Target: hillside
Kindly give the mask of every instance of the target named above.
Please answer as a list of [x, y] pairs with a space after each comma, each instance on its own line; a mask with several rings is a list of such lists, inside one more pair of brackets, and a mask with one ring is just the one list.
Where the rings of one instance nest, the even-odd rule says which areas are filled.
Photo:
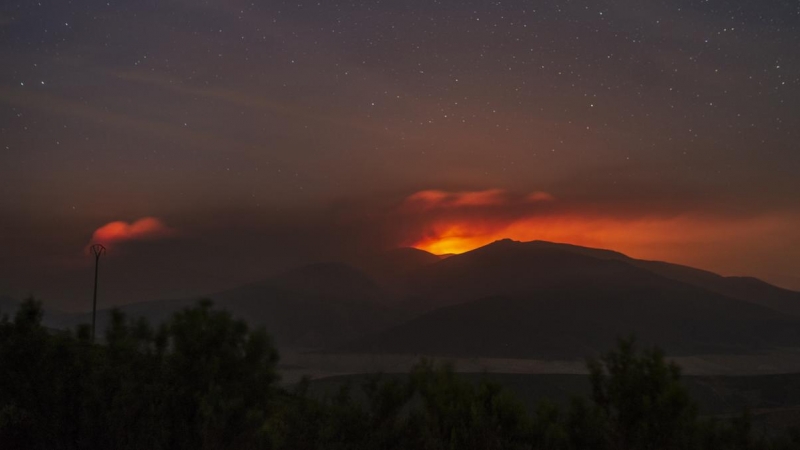
[[800, 321], [789, 319], [769, 309], [715, 294], [692, 289], [647, 289], [613, 290], [594, 287], [546, 289], [521, 297], [491, 297], [435, 310], [391, 329], [356, 341], [340, 349], [344, 352], [418, 354], [467, 357], [570, 359], [591, 356], [613, 344], [617, 338], [633, 334], [647, 344], [657, 344], [672, 355], [715, 354], [756, 352], [771, 348], [795, 346], [800, 340]]
[[[397, 323], [396, 315], [374, 300], [379, 294], [378, 289], [368, 276], [353, 268], [339, 263], [326, 263], [300, 267], [263, 281], [207, 296], [219, 307], [230, 311], [235, 317], [243, 319], [255, 326], [264, 326], [273, 337], [278, 346], [296, 348], [319, 348], [332, 345], [337, 345]], [[129, 316], [146, 318], [152, 323], [161, 323], [176, 311], [194, 304], [198, 299], [177, 299], [136, 303], [118, 308]], [[91, 322], [91, 314], [72, 316], [56, 325], [63, 328]], [[108, 322], [110, 310], [98, 311], [98, 330], [103, 330]]]
[[789, 314], [800, 316], [800, 293], [771, 285], [761, 280], [750, 277], [725, 277], [712, 272], [682, 265], [659, 261], [638, 260], [614, 251], [588, 248], [566, 244], [561, 244], [539, 241], [528, 243], [533, 247], [550, 248], [590, 256], [594, 258], [623, 261], [635, 266], [667, 278], [697, 286], [730, 297], [755, 303]]
[[[661, 262], [637, 260], [612, 251], [535, 241], [526, 243], [503, 240], [464, 254], [442, 258], [412, 248], [364, 257], [353, 265], [334, 262], [307, 265], [280, 273], [260, 282], [209, 295], [220, 306], [254, 325], [264, 326], [283, 348], [331, 350], [341, 352], [560, 359], [581, 358], [613, 346], [615, 338], [633, 333], [646, 342], [658, 344], [674, 355], [747, 353], [800, 345], [800, 319], [791, 313], [798, 310], [800, 293], [783, 290], [755, 279], [724, 277], [698, 269]], [[121, 308], [125, 313], [159, 323], [176, 311], [195, 302], [194, 298], [132, 304]], [[91, 320], [88, 315], [70, 316], [51, 326], [66, 327]], [[98, 327], [104, 329], [109, 311], [100, 311]]]
[[758, 303], [728, 296], [648, 270], [641, 266], [654, 267], [612, 252], [538, 242], [522, 243], [505, 240], [437, 263], [413, 274], [407, 279], [405, 304], [421, 312], [419, 317], [390, 329], [355, 341], [338, 350], [346, 352], [428, 354], [467, 357], [536, 358], [583, 358], [612, 345], [617, 337], [634, 334], [647, 343], [657, 344], [673, 355], [757, 352], [772, 348], [797, 346], [800, 342], [800, 320]]

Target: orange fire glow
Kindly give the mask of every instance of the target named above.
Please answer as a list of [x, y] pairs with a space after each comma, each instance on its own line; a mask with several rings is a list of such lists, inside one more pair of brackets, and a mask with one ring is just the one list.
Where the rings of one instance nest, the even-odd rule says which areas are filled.
[[598, 212], [596, 207], [583, 212], [579, 206], [562, 207], [553, 196], [545, 192], [517, 195], [496, 189], [471, 192], [422, 191], [407, 198], [402, 213], [414, 215], [420, 223], [419, 234], [408, 241], [413, 247], [436, 254], [460, 254], [505, 238], [521, 241], [543, 240], [592, 247], [613, 249], [635, 257], [692, 263], [708, 262], [723, 267], [725, 259], [717, 250], [735, 245], [744, 248], [744, 243], [755, 245], [774, 245], [769, 236], [782, 236], [797, 223], [795, 218], [773, 215], [734, 219], [691, 213], [680, 215], [615, 215], [612, 210]]
[[505, 238], [521, 241], [543, 240], [599, 248], [610, 248], [637, 257], [672, 260], [682, 260], [689, 247], [742, 239], [746, 236], [767, 235], [778, 228], [784, 227], [785, 223], [777, 218], [762, 218], [732, 223], [724, 220], [692, 217], [638, 219], [624, 219], [572, 216], [558, 216], [531, 217], [504, 223], [488, 223], [484, 220], [472, 222], [468, 221], [440, 223], [431, 224], [425, 236], [413, 243], [414, 247], [436, 254], [456, 254], [463, 253]]
[[507, 238], [521, 241], [542, 240], [570, 243], [578, 245], [601, 247], [610, 246], [615, 248], [628, 247], [632, 244], [647, 241], [654, 235], [653, 224], [640, 224], [636, 227], [608, 219], [587, 219], [575, 217], [536, 217], [523, 219], [507, 223], [482, 223], [474, 224], [469, 222], [434, 224], [427, 235], [414, 244], [414, 247], [438, 254], [452, 253], [457, 254], [472, 250], [497, 240]]

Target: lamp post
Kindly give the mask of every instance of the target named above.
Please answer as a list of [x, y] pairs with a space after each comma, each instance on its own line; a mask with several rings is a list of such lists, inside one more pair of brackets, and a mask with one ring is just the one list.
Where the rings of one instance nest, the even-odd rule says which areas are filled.
[[90, 248], [95, 257], [95, 265], [94, 288], [93, 300], [92, 321], [92, 329], [91, 338], [93, 343], [95, 339], [96, 319], [97, 292], [98, 290], [98, 277], [99, 261], [101, 256], [106, 252], [106, 248], [100, 244], [93, 244]]

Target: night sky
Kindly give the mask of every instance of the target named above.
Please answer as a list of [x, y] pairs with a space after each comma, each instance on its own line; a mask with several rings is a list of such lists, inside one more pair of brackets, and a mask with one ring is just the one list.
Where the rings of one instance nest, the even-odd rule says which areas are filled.
[[101, 290], [106, 305], [206, 293], [262, 278], [277, 270], [307, 261], [350, 258], [402, 246], [415, 246], [439, 253], [463, 252], [499, 238], [542, 239], [615, 249], [636, 257], [669, 260], [732, 275], [754, 275], [784, 287], [800, 289], [800, 2], [775, 0], [393, 1], [354, 1], [29, 0], [2, 2], [0, 17], [0, 292], [18, 296], [34, 293], [53, 307], [74, 310], [89, 308], [92, 262], [84, 249], [95, 240], [108, 244]]

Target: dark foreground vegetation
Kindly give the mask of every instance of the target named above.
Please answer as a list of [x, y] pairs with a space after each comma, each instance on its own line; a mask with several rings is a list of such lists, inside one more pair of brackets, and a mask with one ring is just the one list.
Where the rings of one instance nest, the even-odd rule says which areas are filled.
[[621, 341], [617, 349], [590, 364], [592, 387], [590, 398], [575, 398], [566, 410], [544, 402], [532, 413], [497, 384], [485, 380], [476, 384], [457, 376], [451, 368], [422, 361], [405, 379], [372, 377], [360, 389], [361, 399], [346, 388], [324, 399], [311, 394], [307, 381], [289, 389], [278, 386], [277, 353], [264, 330], [253, 330], [207, 302], [175, 314], [168, 322], [154, 329], [144, 321], [131, 321], [116, 312], [101, 344], [92, 344], [86, 325], [73, 332], [50, 331], [41, 325], [42, 311], [37, 301], [25, 301], [13, 318], [3, 317], [0, 329], [0, 449], [68, 449], [89, 448], [120, 449], [538, 449], [800, 449], [800, 436], [792, 432], [779, 437], [754, 434], [747, 413], [735, 419], [702, 419], [681, 381], [679, 368], [666, 362], [658, 350], [638, 351], [631, 340]]

